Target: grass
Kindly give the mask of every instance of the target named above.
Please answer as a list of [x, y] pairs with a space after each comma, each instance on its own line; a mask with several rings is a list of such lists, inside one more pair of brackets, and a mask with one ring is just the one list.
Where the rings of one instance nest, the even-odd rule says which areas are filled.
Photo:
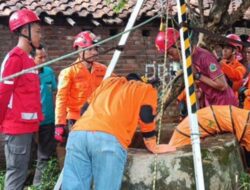
[[[54, 158], [49, 161], [47, 166], [44, 170], [41, 181], [41, 183], [40, 185], [35, 187], [36, 186], [31, 185], [24, 189], [31, 190], [52, 190], [54, 187], [56, 183], [60, 173], [60, 171], [57, 160], [58, 159]], [[0, 171], [0, 190], [4, 190], [4, 181], [5, 171]]]
[[239, 185], [240, 184], [238, 189], [236, 190], [250, 190], [250, 175], [247, 173], [241, 173], [240, 178], [240, 179], [239, 183], [240, 181]]
[[4, 190], [4, 181], [5, 175], [5, 171], [0, 171], [0, 190]]
[[28, 187], [28, 190], [49, 190], [53, 189], [56, 183], [60, 173], [60, 171], [57, 160], [56, 158], [52, 158], [48, 163], [46, 168], [44, 169], [40, 185], [35, 187], [36, 186], [32, 186], [34, 185]]

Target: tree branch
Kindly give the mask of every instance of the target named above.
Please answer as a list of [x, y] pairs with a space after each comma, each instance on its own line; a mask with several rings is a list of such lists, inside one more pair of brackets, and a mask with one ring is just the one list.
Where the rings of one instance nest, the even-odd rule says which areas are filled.
[[221, 22], [221, 23], [225, 23], [223, 24], [227, 26], [231, 26], [237, 21], [238, 21], [243, 18], [245, 13], [250, 6], [250, 0], [244, 0], [238, 8], [237, 10], [233, 12], [229, 15], [229, 14], [227, 11]]
[[204, 10], [203, 4], [203, 0], [199, 0], [198, 3], [199, 3], [200, 17], [201, 27], [204, 27], [204, 13], [203, 8]]
[[222, 19], [227, 12], [231, 1], [229, 0], [214, 0], [214, 2], [209, 14], [209, 22], [207, 24], [207, 28], [211, 31], [215, 31], [216, 27], [214, 27], [220, 24]]

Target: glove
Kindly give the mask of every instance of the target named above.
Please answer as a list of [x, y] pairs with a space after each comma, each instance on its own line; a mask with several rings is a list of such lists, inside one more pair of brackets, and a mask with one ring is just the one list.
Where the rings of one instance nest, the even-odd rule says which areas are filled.
[[144, 142], [147, 149], [151, 152], [155, 154], [165, 153], [169, 152], [173, 152], [176, 151], [176, 148], [167, 144], [161, 144], [157, 145], [156, 142], [156, 138], [155, 136], [151, 138], [144, 138]]
[[66, 140], [68, 135], [68, 131], [66, 125], [58, 124], [60, 125], [56, 125], [55, 128], [55, 133], [54, 137], [58, 142], [62, 143], [66, 142]]

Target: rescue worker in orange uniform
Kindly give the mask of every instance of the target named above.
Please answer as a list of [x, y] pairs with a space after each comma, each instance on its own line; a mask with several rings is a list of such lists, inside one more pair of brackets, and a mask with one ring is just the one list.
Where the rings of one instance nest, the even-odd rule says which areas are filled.
[[67, 190], [75, 189], [80, 190], [90, 190], [91, 183], [93, 176], [94, 185], [96, 190], [119, 190], [120, 188], [127, 157], [127, 150], [138, 124], [140, 125], [145, 144], [148, 150], [153, 153], [162, 153], [175, 151], [175, 148], [165, 144], [157, 145], [155, 133], [155, 123], [154, 118], [156, 114], [157, 100], [157, 90], [152, 85], [142, 82], [140, 76], [132, 73], [124, 77], [111, 77], [103, 81], [101, 85], [96, 90], [82, 109], [86, 110], [82, 116], [75, 124], [70, 132], [67, 144], [67, 152], [64, 167], [62, 189]]
[[[250, 110], [241, 109], [233, 106], [214, 105], [198, 110], [197, 115], [198, 115], [198, 119], [200, 135], [201, 139], [209, 136], [213, 136], [219, 134], [227, 133], [229, 132], [234, 134], [242, 147], [244, 147], [249, 153], [250, 149]], [[170, 140], [169, 145], [176, 147], [176, 148], [191, 144], [190, 134], [189, 117], [186, 117], [175, 129], [173, 134]]]
[[[55, 120], [55, 139], [61, 143], [65, 142], [68, 131], [70, 127], [74, 124], [76, 120], [80, 118], [80, 110], [82, 106], [86, 101], [91, 94], [100, 84], [105, 74], [106, 70], [106, 66], [96, 61], [96, 57], [98, 54], [97, 47], [92, 48], [87, 50], [79, 53], [79, 57], [76, 61], [77, 63], [61, 71], [58, 78], [58, 91], [56, 97]], [[92, 32], [88, 31], [84, 31], [75, 36], [75, 40], [73, 46], [76, 49], [89, 47], [90, 46], [97, 42], [98, 38]]]
[[[247, 58], [247, 51], [249, 46], [243, 46], [242, 53], [242, 58], [243, 58], [241, 62], [241, 64], [242, 62], [244, 66], [248, 69], [248, 63], [250, 60], [248, 59]], [[250, 36], [246, 34], [242, 34], [241, 36], [240, 34], [241, 41], [246, 43], [249, 42]]]
[[[241, 87], [243, 82], [243, 78], [246, 72], [246, 69], [243, 64], [241, 64], [237, 58], [237, 54], [242, 50], [242, 45], [234, 42], [229, 42], [229, 43], [223, 46], [223, 48], [222, 52], [223, 58], [220, 63], [221, 63], [221, 68], [227, 79], [229, 86], [231, 86], [234, 91], [235, 94], [238, 95], [238, 91], [240, 87]], [[234, 34], [231, 34], [227, 35], [227, 38], [234, 40], [241, 41], [240, 37], [238, 35]]]

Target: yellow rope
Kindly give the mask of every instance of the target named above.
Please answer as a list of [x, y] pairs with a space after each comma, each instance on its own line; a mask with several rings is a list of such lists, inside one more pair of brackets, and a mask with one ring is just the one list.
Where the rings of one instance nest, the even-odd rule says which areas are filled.
[[[162, 97], [163, 97], [166, 91], [166, 87], [165, 74], [167, 70], [166, 68], [167, 60], [167, 40], [165, 40], [165, 44], [164, 59], [163, 79], [162, 85], [161, 102], [160, 109], [159, 114], [160, 112], [160, 117], [158, 125], [158, 132], [157, 141], [157, 145], [159, 144], [160, 140], [162, 125], [163, 114], [164, 110], [163, 111], [164, 106], [164, 102]], [[154, 164], [153, 181], [153, 185], [152, 189], [155, 190], [156, 186], [157, 170], [157, 160], [158, 154], [155, 154], [154, 157]], [[166, 9], [166, 30], [168, 27], [168, 9]], [[167, 39], [166, 32], [164, 38]]]
[[[165, 77], [164, 77], [167, 70], [167, 66], [166, 68], [167, 62], [167, 40], [165, 40], [165, 44], [164, 59], [164, 65], [163, 76], [163, 80], [161, 94], [160, 102], [161, 102], [159, 113], [160, 118], [159, 116], [158, 131], [157, 144], [161, 143], [160, 142], [160, 138], [161, 134], [162, 124], [164, 109], [164, 102], [163, 98], [168, 89], [167, 88]], [[157, 162], [158, 154], [155, 154], [154, 159], [154, 164], [153, 181], [153, 188], [151, 189], [155, 190], [156, 188], [157, 170], [158, 170], [157, 166]], [[165, 31], [166, 31], [167, 27], [168, 29], [168, 22], [169, 16], [168, 9], [166, 9], [166, 16]], [[180, 52], [178, 48], [178, 54], [181, 60], [182, 60], [182, 57]], [[173, 19], [172, 17], [171, 19], [172, 27], [174, 26]], [[165, 32], [165, 34], [164, 38], [167, 39], [167, 33]], [[175, 43], [176, 47], [178, 47], [177, 40]], [[162, 28], [162, 22], [161, 24], [160, 31]], [[173, 34], [176, 35], [176, 33]]]

